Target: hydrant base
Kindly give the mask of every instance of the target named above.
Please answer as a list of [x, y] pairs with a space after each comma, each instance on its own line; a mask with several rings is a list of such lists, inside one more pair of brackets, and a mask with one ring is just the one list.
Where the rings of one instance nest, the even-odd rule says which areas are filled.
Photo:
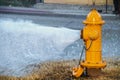
[[91, 63], [82, 61], [80, 64], [81, 64], [81, 66], [88, 68], [102, 68], [106, 67], [106, 62], [104, 61], [100, 63]]

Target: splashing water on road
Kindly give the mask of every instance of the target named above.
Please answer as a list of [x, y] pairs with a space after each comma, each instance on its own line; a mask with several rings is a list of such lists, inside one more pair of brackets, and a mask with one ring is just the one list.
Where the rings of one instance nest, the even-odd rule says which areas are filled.
[[[15, 20], [17, 21], [10, 19], [1, 19], [0, 22], [0, 74], [3, 75], [22, 76], [28, 73], [27, 71], [33, 70], [31, 69], [29, 69], [27, 70], [26, 67], [32, 64], [37, 64], [41, 62], [50, 60], [77, 59], [79, 58], [79, 54], [81, 51], [83, 44], [82, 40], [79, 39], [80, 34], [80, 30], [75, 30], [64, 28], [57, 28], [48, 26], [44, 26], [33, 23], [31, 21], [21, 20]], [[112, 57], [120, 55], [119, 51], [120, 47], [119, 43], [120, 39], [120, 30], [118, 29], [107, 29], [103, 31], [103, 46], [102, 50], [103, 56]]]
[[[78, 30], [73, 30], [65, 28], [59, 28], [43, 26], [35, 24], [29, 21], [20, 20], [16, 21], [11, 20], [7, 19], [9, 20], [0, 20], [0, 67], [2, 74], [15, 75], [20, 75], [24, 74], [24, 68], [29, 65], [31, 64], [38, 63], [42, 61], [61, 59], [66, 57], [68, 57], [63, 54], [65, 54], [64, 49], [75, 41], [79, 39], [80, 31]], [[2, 71], [5, 70], [7, 71]]]

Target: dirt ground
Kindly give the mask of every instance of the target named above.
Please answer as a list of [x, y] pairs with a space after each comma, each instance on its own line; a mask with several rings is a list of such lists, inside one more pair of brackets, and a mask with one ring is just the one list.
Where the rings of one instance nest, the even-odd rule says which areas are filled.
[[64, 61], [53, 61], [41, 63], [42, 64], [31, 65], [28, 67], [32, 66], [36, 67], [32, 70], [34, 71], [29, 74], [29, 75], [22, 77], [18, 77], [4, 76], [0, 76], [0, 80], [119, 80], [120, 78], [120, 62], [119, 58], [115, 60], [109, 59], [107, 59], [107, 66], [106, 68], [102, 70], [105, 75], [97, 77], [89, 77], [83, 76], [79, 78], [74, 78], [72, 75], [72, 68], [76, 66], [78, 62], [78, 60]]

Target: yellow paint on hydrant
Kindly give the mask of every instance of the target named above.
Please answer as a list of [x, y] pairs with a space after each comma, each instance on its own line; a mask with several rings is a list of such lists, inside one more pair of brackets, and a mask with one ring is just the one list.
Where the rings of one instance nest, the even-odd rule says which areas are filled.
[[83, 73], [85, 70], [90, 69], [98, 69], [105, 68], [106, 66], [106, 62], [102, 60], [102, 26], [105, 22], [103, 21], [101, 16], [96, 9], [92, 9], [90, 13], [87, 15], [87, 19], [84, 21], [83, 22], [85, 26], [81, 32], [81, 37], [83, 40], [86, 47], [85, 50], [85, 60], [80, 62], [80, 64], [77, 68], [73, 68], [73, 76], [78, 77], [80, 77]]

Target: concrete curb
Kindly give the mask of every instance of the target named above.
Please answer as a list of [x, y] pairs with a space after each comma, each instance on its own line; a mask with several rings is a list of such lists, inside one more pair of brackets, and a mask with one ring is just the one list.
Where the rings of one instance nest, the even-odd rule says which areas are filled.
[[[12, 14], [10, 13], [14, 14], [18, 14], [29, 15], [33, 15], [48, 16], [63, 17], [69, 17], [76, 18], [80, 17], [81, 18], [85, 18], [87, 15], [89, 11], [85, 11], [81, 10], [82, 11], [75, 11], [77, 12], [74, 11], [73, 13], [69, 12], [66, 13], [67, 9], [65, 12], [64, 9], [61, 13], [60, 10], [56, 11], [52, 10], [44, 10], [32, 8], [28, 8], [16, 7], [10, 7], [0, 6], [0, 13]], [[114, 18], [119, 17], [113, 14], [102, 14], [101, 13], [102, 17], [106, 18], [110, 18], [110, 17]], [[83, 14], [81, 14], [77, 13], [79, 12]]]

